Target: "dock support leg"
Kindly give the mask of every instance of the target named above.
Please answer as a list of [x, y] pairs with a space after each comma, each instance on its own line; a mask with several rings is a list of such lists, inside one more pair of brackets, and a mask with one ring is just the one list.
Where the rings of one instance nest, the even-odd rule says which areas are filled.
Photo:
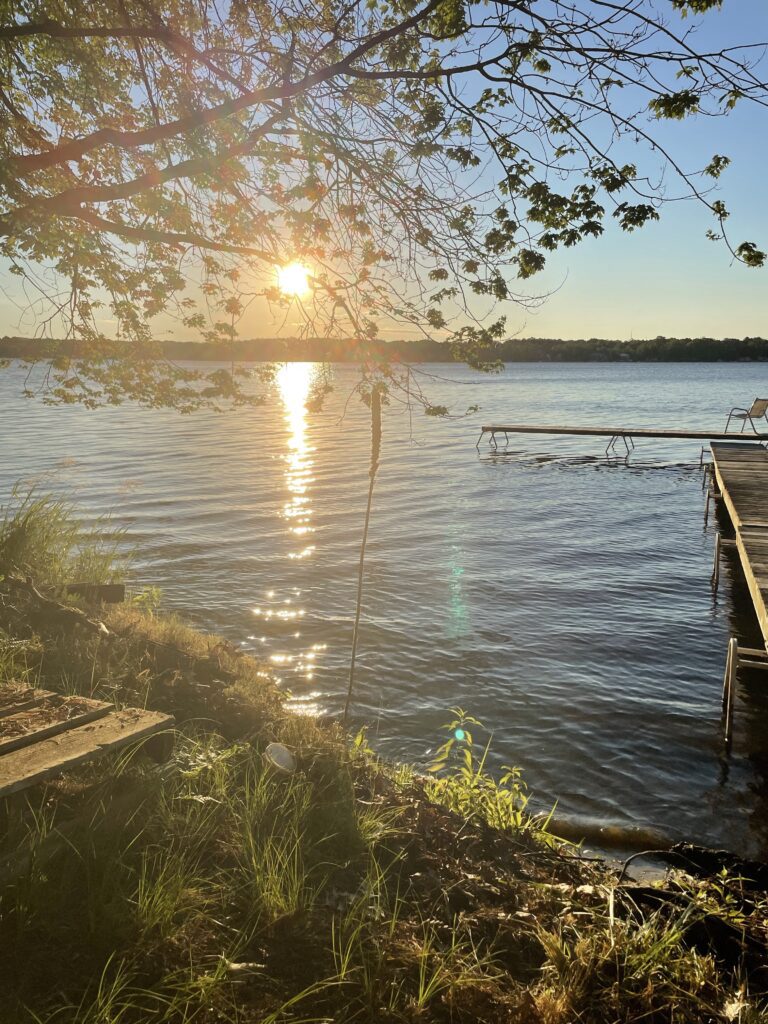
[[728, 644], [723, 687], [722, 703], [724, 711], [724, 736], [726, 745], [730, 746], [732, 735], [732, 729], [734, 698], [734, 689], [738, 671], [739, 659], [738, 642], [736, 637], [731, 637]]
[[720, 531], [718, 531], [715, 538], [714, 560], [711, 581], [714, 592], [716, 595], [718, 590], [720, 567], [721, 539]]
[[706, 504], [705, 505], [704, 525], [706, 526], [708, 522], [709, 514], [710, 500], [714, 501], [722, 496], [721, 494], [715, 490], [711, 485], [707, 492]]
[[476, 448], [479, 452], [480, 446], [480, 445], [485, 435], [485, 431], [481, 429], [481, 431], [476, 444]]

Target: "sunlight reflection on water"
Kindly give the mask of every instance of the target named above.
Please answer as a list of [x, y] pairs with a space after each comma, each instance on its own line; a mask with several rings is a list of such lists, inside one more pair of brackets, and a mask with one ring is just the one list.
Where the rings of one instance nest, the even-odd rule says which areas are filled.
[[[304, 540], [316, 532], [312, 522], [311, 491], [314, 448], [308, 440], [306, 404], [317, 368], [314, 363], [292, 363], [281, 366], [276, 376], [276, 385], [283, 405], [288, 432], [285, 476], [289, 499], [283, 505], [282, 515], [288, 524], [289, 533], [295, 538]], [[275, 653], [269, 656], [272, 663], [279, 671], [289, 667], [295, 675], [311, 682], [315, 675], [317, 652], [326, 646], [314, 644], [308, 650], [300, 649], [293, 654]], [[269, 610], [266, 615], [284, 623], [298, 624], [307, 613], [303, 607], [293, 607], [293, 598], [284, 598], [282, 608]], [[289, 701], [295, 710], [308, 714], [318, 714], [321, 709], [316, 690], [293, 695]], [[314, 544], [303, 543], [301, 547], [290, 549], [287, 558], [302, 561], [311, 557], [316, 549]], [[301, 591], [296, 590], [296, 596], [301, 597]], [[293, 638], [301, 637], [299, 632]]]
[[[288, 452], [285, 457], [286, 467], [286, 478], [289, 498], [284, 506], [283, 515], [290, 523], [290, 532], [300, 538], [314, 532], [311, 522], [312, 514], [309, 492], [310, 486], [313, 481], [312, 470], [314, 448], [308, 443], [306, 403], [310, 392], [315, 365], [311, 363], [292, 363], [281, 366], [276, 378], [279, 393], [285, 408], [285, 418], [289, 429]], [[288, 558], [299, 559], [309, 557], [314, 551], [314, 545], [306, 545], [300, 549], [289, 552]]]

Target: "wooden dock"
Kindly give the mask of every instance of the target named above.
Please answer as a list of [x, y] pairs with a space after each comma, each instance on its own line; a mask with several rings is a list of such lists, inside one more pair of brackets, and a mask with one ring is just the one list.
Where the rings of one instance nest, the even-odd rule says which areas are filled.
[[768, 451], [759, 445], [711, 443], [712, 469], [717, 490], [729, 514], [735, 533], [735, 539], [742, 567], [765, 643], [768, 651]]
[[[726, 748], [731, 743], [736, 681], [739, 668], [768, 670], [768, 451], [762, 444], [748, 443], [745, 438], [739, 443], [712, 442], [710, 446], [712, 455], [710, 488], [707, 495], [707, 510], [712, 497], [722, 500], [730, 518], [736, 538], [730, 542], [735, 544], [763, 639], [763, 649], [740, 648], [737, 636], [730, 636], [727, 651], [722, 695]], [[719, 576], [719, 562], [722, 539], [718, 532], [715, 545], [715, 561], [712, 580], [716, 589]]]
[[768, 434], [750, 434], [716, 431], [701, 431], [672, 428], [644, 428], [600, 426], [543, 425], [538, 424], [503, 424], [499, 425], [483, 425], [477, 444], [478, 449], [484, 435], [490, 435], [489, 443], [497, 448], [496, 435], [504, 435], [508, 442], [508, 434], [542, 434], [605, 437], [609, 438], [608, 449], [612, 448], [619, 439], [623, 440], [628, 450], [634, 439], [649, 438], [696, 440], [703, 442], [734, 440], [768, 441]]
[[165, 714], [134, 708], [115, 709], [111, 704], [79, 696], [67, 696], [44, 690], [3, 686], [0, 690], [0, 798], [44, 781], [68, 769], [137, 742], [173, 725], [173, 718]]

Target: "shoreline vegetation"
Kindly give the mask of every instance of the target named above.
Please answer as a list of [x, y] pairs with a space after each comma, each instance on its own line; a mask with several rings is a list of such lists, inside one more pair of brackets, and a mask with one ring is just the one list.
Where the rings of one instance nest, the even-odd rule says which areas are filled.
[[[526, 788], [516, 768], [495, 779], [484, 768], [482, 728], [458, 708], [429, 776], [377, 759], [362, 731], [353, 740], [334, 721], [291, 714], [265, 666], [222, 638], [201, 633], [161, 610], [156, 590], [140, 591], [119, 605], [90, 606], [64, 595], [66, 582], [109, 583], [122, 579], [121, 542], [104, 522], [85, 530], [63, 502], [33, 494], [15, 495], [0, 515], [0, 687], [37, 686], [172, 713], [177, 724], [162, 761], [142, 751], [108, 757], [6, 800], [0, 838], [0, 1023], [5, 1024], [299, 1024], [374, 1024], [604, 1024], [608, 1022], [757, 1024], [768, 1021], [766, 925], [768, 869], [691, 847], [678, 848], [667, 876], [656, 885], [640, 884], [550, 834], [548, 822], [528, 812]], [[278, 772], [265, 757], [266, 745], [276, 742], [287, 746], [297, 762], [294, 772]], [[51, 608], [68, 602], [88, 615], [51, 614]]]
[[[669, 338], [660, 336], [650, 340], [510, 338], [500, 343], [493, 356], [503, 362], [737, 362], [768, 361], [768, 339], [757, 337], [717, 339], [713, 338]], [[454, 362], [451, 345], [431, 339], [366, 342], [350, 339], [334, 341], [315, 338], [259, 338], [232, 342], [156, 341], [153, 356], [175, 360], [258, 362], [318, 361], [339, 363], [372, 360], [410, 363]], [[78, 342], [6, 336], [0, 339], [0, 359], [54, 360], [58, 357], [78, 358]], [[106, 341], [103, 348], [103, 356], [108, 359], [113, 343]], [[93, 358], [93, 348], [88, 349], [89, 358]]]

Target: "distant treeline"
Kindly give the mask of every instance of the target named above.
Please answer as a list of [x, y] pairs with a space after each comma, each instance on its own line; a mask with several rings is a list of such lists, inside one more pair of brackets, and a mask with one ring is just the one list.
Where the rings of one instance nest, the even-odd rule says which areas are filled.
[[[687, 338], [660, 337], [626, 341], [606, 339], [567, 340], [532, 338], [511, 338], [497, 346], [497, 357], [506, 362], [525, 362], [708, 361], [768, 361], [768, 340], [758, 337], [739, 339]], [[408, 362], [450, 362], [453, 358], [449, 345], [431, 339], [362, 343], [353, 340], [299, 339], [255, 339], [224, 343], [162, 341], [157, 345], [162, 356], [175, 360], [242, 361], [302, 361], [357, 362], [371, 357]], [[62, 354], [77, 358], [78, 352], [71, 342], [9, 337], [0, 338], [0, 358], [52, 358]]]

